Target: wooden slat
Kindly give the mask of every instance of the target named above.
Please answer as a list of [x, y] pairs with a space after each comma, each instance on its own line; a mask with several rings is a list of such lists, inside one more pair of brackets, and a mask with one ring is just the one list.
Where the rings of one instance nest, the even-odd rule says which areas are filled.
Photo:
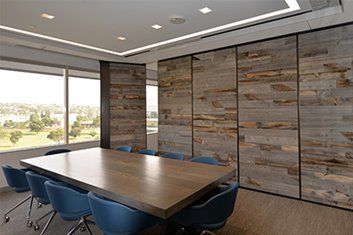
[[299, 198], [299, 165], [298, 142], [297, 75], [296, 36], [291, 36], [262, 42], [245, 45], [238, 47], [238, 93], [239, 105], [238, 109], [239, 115], [239, 171], [241, 184], [247, 187]]
[[236, 52], [235, 48], [231, 48], [194, 55], [193, 58], [193, 126], [194, 156], [214, 156], [222, 162], [236, 166], [237, 160], [237, 116], [236, 61]]
[[353, 209], [353, 25], [340, 27], [299, 35], [300, 101], [301, 152], [302, 186], [302, 197], [307, 200]]
[[122, 145], [128, 145], [132, 147], [134, 151], [146, 148], [146, 74], [144, 65], [123, 64], [115, 63], [110, 63], [110, 147], [115, 148]]
[[185, 154], [187, 158], [192, 156], [192, 107], [191, 60], [191, 56], [183, 57], [159, 62], [158, 67], [159, 105], [159, 132], [158, 136], [159, 152], [179, 152]]
[[204, 164], [168, 159], [152, 156], [135, 154], [100, 148], [92, 148], [73, 152], [22, 160], [21, 165], [84, 189], [90, 191], [94, 192], [121, 203], [161, 218], [166, 219], [193, 202], [220, 184], [225, 182], [235, 175], [235, 169], [231, 167], [213, 166]]

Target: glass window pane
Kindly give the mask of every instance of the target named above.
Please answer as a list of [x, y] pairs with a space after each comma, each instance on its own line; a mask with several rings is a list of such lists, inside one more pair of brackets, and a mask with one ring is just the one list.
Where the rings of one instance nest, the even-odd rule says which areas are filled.
[[0, 69], [0, 151], [7, 151], [17, 149], [30, 148], [60, 144], [64, 143], [64, 87], [63, 76], [42, 74], [38, 73], [13, 71]]
[[147, 85], [146, 88], [146, 96], [147, 110], [146, 108], [147, 114], [147, 134], [158, 133], [158, 86], [151, 85]]
[[69, 80], [69, 142], [72, 143], [99, 140], [100, 138], [100, 80], [94, 79], [90, 79], [79, 77], [70, 77]]

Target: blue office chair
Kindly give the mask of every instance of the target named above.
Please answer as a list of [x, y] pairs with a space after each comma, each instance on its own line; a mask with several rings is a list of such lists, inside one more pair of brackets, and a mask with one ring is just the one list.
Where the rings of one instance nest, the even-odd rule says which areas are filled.
[[[51, 180], [51, 179], [45, 176], [36, 173], [32, 171], [27, 171], [26, 174], [27, 180], [32, 193], [32, 196], [36, 198], [38, 202], [42, 205], [46, 205], [51, 203], [50, 202], [44, 183], [49, 180]], [[34, 231], [39, 229], [39, 222], [42, 220], [46, 217], [54, 214], [54, 210], [50, 210], [50, 211], [35, 221]]]
[[[26, 192], [30, 191], [30, 189], [25, 175], [26, 169], [17, 169], [12, 167], [8, 165], [2, 165], [2, 169], [4, 173], [5, 178], [8, 185], [10, 187], [17, 193]], [[32, 222], [30, 219], [33, 201], [33, 197], [34, 196], [30, 195], [28, 196], [6, 212], [4, 215], [4, 223], [9, 222], [10, 218], [8, 215], [11, 212], [27, 201], [30, 200], [29, 209], [27, 215], [27, 219], [26, 223], [28, 227], [32, 227]]]
[[165, 153], [161, 155], [161, 157], [166, 158], [180, 160], [184, 160], [184, 155], [180, 153]]
[[199, 157], [195, 157], [190, 160], [191, 162], [195, 162], [207, 164], [212, 165], [219, 165], [219, 161], [215, 158], [206, 156], [201, 156]]
[[230, 217], [233, 212], [237, 194], [239, 184], [235, 182], [228, 185], [221, 185], [204, 197], [195, 202], [194, 204], [182, 210], [170, 218], [172, 221], [185, 227], [200, 230], [204, 233], [207, 231], [217, 230], [221, 228], [226, 224], [228, 217]]
[[52, 150], [45, 153], [44, 156], [52, 155], [57, 154], [71, 152], [71, 150], [67, 149], [54, 149], [56, 150]]
[[120, 146], [116, 148], [117, 151], [121, 151], [130, 153], [132, 151], [132, 147], [128, 146]]
[[61, 218], [67, 221], [78, 221], [76, 225], [75, 225], [69, 230], [68, 235], [73, 234], [78, 228], [82, 227], [86, 228], [89, 234], [92, 234], [87, 224], [86, 217], [90, 215], [91, 211], [89, 205], [86, 191], [64, 183], [51, 181], [45, 181], [45, 186], [49, 199], [54, 210], [54, 212], [48, 221], [41, 234], [43, 235], [49, 224], [57, 212], [61, 217]]
[[111, 200], [90, 192], [88, 194], [88, 198], [89, 202], [96, 225], [103, 231], [105, 235], [128, 234], [134, 234], [138, 232], [153, 226], [161, 222], [158, 218], [140, 211], [136, 210]]
[[140, 154], [149, 155], [155, 156], [157, 152], [157, 151], [150, 149], [141, 149], [143, 150], [140, 150], [136, 153]]

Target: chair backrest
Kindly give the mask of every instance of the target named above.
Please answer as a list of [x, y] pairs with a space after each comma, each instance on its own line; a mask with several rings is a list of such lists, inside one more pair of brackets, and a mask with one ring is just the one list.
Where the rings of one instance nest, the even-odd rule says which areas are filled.
[[141, 149], [143, 150], [139, 150], [138, 153], [139, 154], [150, 155], [155, 156], [157, 152], [157, 151], [150, 149]]
[[184, 155], [180, 153], [165, 153], [161, 155], [161, 157], [166, 158], [180, 160], [184, 160]]
[[203, 224], [214, 224], [222, 222], [222, 221], [226, 221], [228, 217], [230, 217], [233, 212], [239, 186], [238, 182], [234, 182], [225, 187], [221, 188], [220, 192], [212, 197], [204, 203], [200, 205], [192, 206], [191, 210], [195, 210], [198, 211], [197, 216], [198, 223]]
[[191, 162], [195, 162], [207, 164], [212, 165], [219, 165], [219, 161], [215, 158], [206, 156], [198, 156], [200, 157], [195, 157], [190, 160]]
[[10, 187], [17, 192], [20, 192], [29, 191], [29, 187], [27, 179], [24, 170], [14, 168], [8, 165], [2, 165], [2, 169], [8, 185]]
[[132, 147], [128, 146], [120, 146], [115, 149], [118, 151], [129, 152], [129, 154], [132, 150]]
[[52, 150], [45, 153], [44, 156], [52, 155], [57, 154], [71, 152], [71, 150], [67, 149], [54, 149], [56, 150]]
[[114, 201], [108, 199], [93, 193], [89, 191], [88, 198], [93, 217], [95, 222], [98, 227], [104, 231], [104, 234], [134, 234], [139, 231], [152, 225], [159, 221], [157, 218], [140, 211], [131, 208]]
[[78, 214], [84, 211], [89, 210], [88, 198], [87, 197], [87, 192], [79, 191], [68, 185], [64, 183], [51, 181], [45, 181], [45, 187], [52, 206], [54, 210], [58, 212], [62, 217]]
[[51, 180], [49, 178], [42, 175], [36, 173], [32, 171], [27, 171], [26, 174], [27, 180], [33, 196], [35, 196], [40, 203], [46, 204], [50, 203], [49, 198], [44, 184], [47, 180]]

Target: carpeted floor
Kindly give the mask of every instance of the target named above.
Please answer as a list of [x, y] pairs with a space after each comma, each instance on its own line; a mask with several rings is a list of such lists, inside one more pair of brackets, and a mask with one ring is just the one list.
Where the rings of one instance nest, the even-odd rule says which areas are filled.
[[[328, 234], [332, 235], [336, 234], [349, 235], [353, 235], [353, 212], [348, 211], [287, 198], [243, 189], [240, 188], [234, 212], [224, 228], [215, 232], [220, 235], [237, 234], [308, 234], [312, 235], [317, 234], [323, 235]], [[41, 230], [35, 231], [31, 228], [26, 227], [25, 220], [27, 208], [26, 204], [10, 214], [11, 219], [8, 223], [0, 222], [0, 235], [26, 235], [39, 234]], [[2, 217], [6, 209], [29, 194], [19, 194], [12, 192], [0, 193], [0, 212]], [[46, 234], [66, 234], [69, 228], [74, 225], [74, 222], [67, 222], [56, 216], [49, 228]], [[39, 209], [34, 207], [32, 215], [33, 220], [51, 209], [51, 206], [45, 206]], [[162, 227], [156, 227], [144, 232], [144, 234], [161, 234]], [[103, 234], [95, 225], [91, 225], [90, 228], [94, 234]], [[79, 231], [75, 234], [88, 234]], [[45, 221], [40, 225], [44, 226]]]

